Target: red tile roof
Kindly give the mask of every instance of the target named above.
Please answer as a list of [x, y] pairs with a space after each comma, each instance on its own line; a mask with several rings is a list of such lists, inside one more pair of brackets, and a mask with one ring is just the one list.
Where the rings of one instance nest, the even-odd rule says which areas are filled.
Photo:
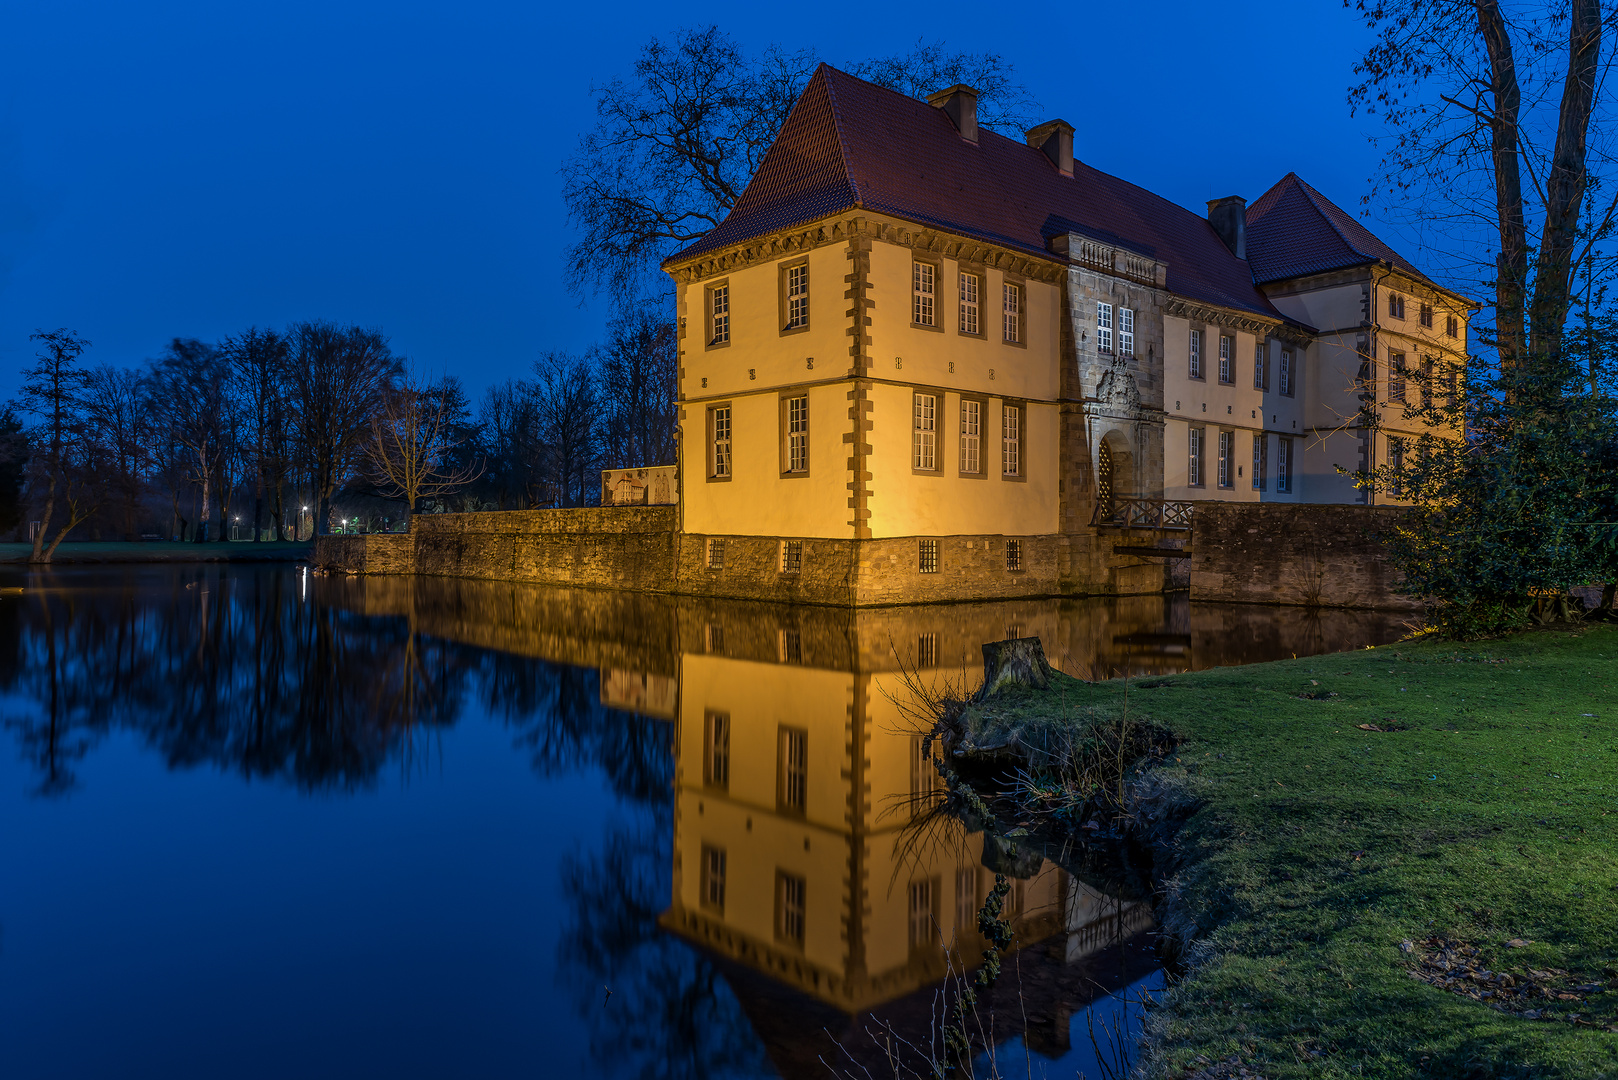
[[1177, 296], [1282, 319], [1255, 285], [1249, 267], [1226, 248], [1205, 218], [1141, 188], [1075, 161], [1073, 178], [1063, 178], [1040, 150], [981, 128], [977, 145], [964, 141], [941, 109], [822, 65], [813, 76], [746, 191], [720, 226], [668, 260], [665, 264], [856, 208], [887, 214], [1050, 259], [1049, 237], [1072, 232], [1131, 249], [1167, 264], [1167, 288]]
[[1358, 221], [1292, 173], [1288, 174], [1247, 209], [1247, 253], [1254, 279], [1261, 284], [1384, 260], [1425, 281], [1426, 276], [1375, 236]]

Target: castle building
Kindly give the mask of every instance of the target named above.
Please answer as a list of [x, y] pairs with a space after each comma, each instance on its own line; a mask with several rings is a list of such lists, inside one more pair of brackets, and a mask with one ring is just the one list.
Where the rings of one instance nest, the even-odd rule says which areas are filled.
[[[1356, 487], [1346, 473], [1395, 459], [1425, 429], [1399, 406], [1444, 380], [1465, 355], [1469, 300], [1439, 286], [1292, 173], [1249, 206], [1238, 196], [1211, 201], [1206, 218], [1074, 159], [1074, 127], [1053, 119], [1016, 141], [977, 126], [975, 90], [957, 85], [921, 102], [822, 65], [813, 76], [743, 196], [720, 227], [664, 262], [678, 289], [681, 576], [744, 574], [803, 584], [776, 596], [850, 595], [856, 604], [998, 596], [1157, 591], [1164, 583], [1163, 562], [1121, 556], [1108, 530], [1125, 525], [1175, 526], [1198, 501], [1351, 503], [1390, 499]], [[1389, 433], [1364, 423], [1366, 407], [1383, 410]]]

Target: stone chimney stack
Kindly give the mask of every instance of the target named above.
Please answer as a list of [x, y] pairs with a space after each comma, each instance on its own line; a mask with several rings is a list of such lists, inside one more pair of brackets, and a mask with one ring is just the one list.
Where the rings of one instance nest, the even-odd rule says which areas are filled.
[[952, 121], [962, 138], [974, 144], [978, 142], [977, 117], [978, 90], [965, 85], [958, 84], [934, 93], [928, 97], [929, 104], [944, 111]]
[[1056, 167], [1062, 176], [1072, 177], [1074, 172], [1073, 141], [1074, 127], [1063, 120], [1056, 119], [1037, 126], [1026, 133], [1028, 145], [1042, 151]]
[[1245, 198], [1237, 195], [1208, 201], [1208, 221], [1220, 238], [1236, 257], [1243, 260], [1247, 259], [1245, 227], [1246, 207]]

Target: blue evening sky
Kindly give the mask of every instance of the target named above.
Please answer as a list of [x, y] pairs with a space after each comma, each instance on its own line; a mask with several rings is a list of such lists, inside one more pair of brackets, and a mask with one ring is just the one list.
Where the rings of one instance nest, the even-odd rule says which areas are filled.
[[[907, 51], [922, 33], [955, 49], [1003, 53], [1049, 115], [1075, 123], [1077, 156], [1201, 212], [1207, 199], [1238, 192], [1252, 199], [1290, 169], [1353, 211], [1376, 161], [1366, 121], [1349, 117], [1344, 94], [1367, 33], [1336, 0], [1071, 4], [1000, 10], [980, 4], [932, 3], [919, 23], [914, 5], [868, 5], [805, 22], [802, 6], [716, 3], [699, 8], [633, 3], [386, 2], [88, 2], [10, 3], [0, 6], [0, 400], [15, 393], [34, 327], [72, 326], [94, 342], [85, 360], [135, 364], [176, 335], [213, 339], [246, 327], [316, 317], [380, 326], [425, 369], [461, 373], [472, 392], [524, 370], [542, 350], [583, 348], [599, 337], [609, 310], [602, 299], [581, 303], [563, 289], [562, 251], [570, 239], [557, 168], [594, 116], [589, 86], [629, 72], [642, 43], [704, 15], [749, 46], [813, 47], [832, 64]], [[1390, 227], [1370, 222], [1390, 243], [1416, 254]]]

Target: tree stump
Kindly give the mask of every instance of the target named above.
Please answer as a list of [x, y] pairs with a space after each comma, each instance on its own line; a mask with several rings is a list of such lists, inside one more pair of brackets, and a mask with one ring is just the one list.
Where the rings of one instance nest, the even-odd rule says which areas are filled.
[[980, 701], [992, 697], [1005, 685], [1019, 685], [1042, 689], [1048, 688], [1052, 671], [1043, 651], [1041, 640], [1037, 637], [1026, 637], [982, 644], [984, 663], [984, 681], [976, 699]]

